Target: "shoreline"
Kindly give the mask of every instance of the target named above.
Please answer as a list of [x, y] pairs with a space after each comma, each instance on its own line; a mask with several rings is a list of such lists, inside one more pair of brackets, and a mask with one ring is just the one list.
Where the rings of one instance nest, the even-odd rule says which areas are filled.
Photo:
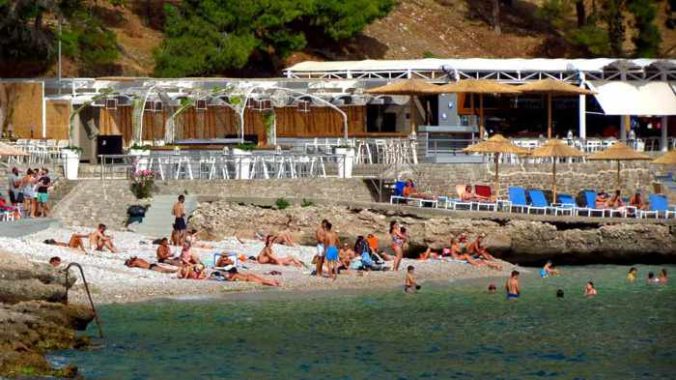
[[[186, 297], [231, 298], [235, 299], [243, 295], [266, 293], [286, 294], [291, 297], [315, 291], [334, 291], [347, 292], [371, 289], [394, 289], [404, 284], [405, 271], [367, 272], [360, 276], [353, 270], [341, 273], [335, 281], [326, 277], [318, 278], [309, 275], [309, 269], [258, 264], [250, 261], [244, 261], [245, 271], [280, 280], [282, 284], [281, 288], [270, 288], [251, 283], [205, 280], [178, 280], [175, 274], [165, 274], [137, 268], [126, 268], [122, 262], [133, 255], [155, 263], [156, 246], [151, 244], [149, 238], [131, 232], [113, 231], [114, 241], [121, 253], [96, 252], [85, 255], [69, 248], [47, 245], [41, 242], [50, 238], [59, 241], [67, 241], [70, 234], [87, 232], [81, 228], [51, 228], [20, 238], [0, 238], [0, 249], [12, 254], [19, 255], [36, 262], [47, 262], [51, 256], [60, 256], [64, 266], [71, 262], [78, 262], [83, 266], [95, 305], [120, 304]], [[416, 268], [416, 278], [421, 282], [445, 282], [450, 279], [457, 280], [499, 277], [505, 278], [515, 265], [499, 260], [504, 269], [500, 271], [484, 267], [475, 268], [465, 263], [431, 260], [403, 259], [402, 268], [413, 264]], [[233, 251], [254, 257], [264, 244], [257, 241], [246, 241], [242, 245], [234, 237], [215, 242], [203, 242], [215, 244], [213, 249], [195, 249], [197, 253], [206, 264], [212, 260], [214, 252]], [[304, 246], [293, 247], [274, 245], [275, 253], [280, 256], [292, 255], [309, 264], [316, 247]], [[69, 303], [89, 305], [82, 281], [78, 281], [69, 291]], [[272, 270], [281, 272], [281, 276], [268, 276], [264, 274]], [[172, 246], [172, 251], [176, 252], [177, 248]]]

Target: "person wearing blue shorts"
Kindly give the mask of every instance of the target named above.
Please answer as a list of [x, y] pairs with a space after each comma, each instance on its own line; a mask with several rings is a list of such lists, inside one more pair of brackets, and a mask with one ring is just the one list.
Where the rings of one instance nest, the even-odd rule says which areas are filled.
[[337, 234], [334, 230], [333, 232], [331, 223], [326, 223], [325, 228], [325, 238], [324, 245], [326, 248], [326, 258], [329, 271], [329, 276], [335, 280], [337, 277], [337, 270], [339, 262], [339, 252], [337, 247], [339, 246], [339, 239]]
[[506, 282], [505, 287], [507, 294], [507, 300], [512, 300], [516, 299], [520, 297], [519, 276], [519, 271], [513, 270], [510, 277]]

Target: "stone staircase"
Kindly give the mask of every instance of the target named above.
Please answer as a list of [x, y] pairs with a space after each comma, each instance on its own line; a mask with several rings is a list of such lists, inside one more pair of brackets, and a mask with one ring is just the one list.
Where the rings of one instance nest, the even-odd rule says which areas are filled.
[[[174, 218], [171, 214], [171, 210], [177, 199], [177, 195], [155, 195], [141, 223], [130, 224], [128, 228], [133, 231], [154, 238], [165, 237], [169, 237], [172, 230], [172, 226]], [[197, 208], [197, 197], [193, 196], [186, 196], [185, 202], [186, 214], [189, 215]]]

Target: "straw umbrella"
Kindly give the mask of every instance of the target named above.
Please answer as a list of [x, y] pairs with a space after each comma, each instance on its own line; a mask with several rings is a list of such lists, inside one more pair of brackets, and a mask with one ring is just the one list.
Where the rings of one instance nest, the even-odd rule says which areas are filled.
[[439, 86], [430, 83], [419, 79], [406, 79], [364, 91], [368, 94], [393, 95], [402, 95], [411, 96], [409, 107], [410, 107], [410, 121], [411, 131], [415, 131], [414, 110], [414, 96], [430, 95], [439, 94], [438, 90]]
[[438, 91], [441, 93], [458, 93], [479, 94], [479, 138], [483, 136], [484, 127], [483, 98], [484, 94], [518, 94], [522, 92], [517, 87], [500, 83], [492, 80], [475, 80], [464, 80], [457, 82], [444, 85], [438, 87]]
[[617, 161], [617, 188], [620, 189], [621, 175], [621, 170], [620, 161], [652, 160], [650, 157], [642, 153], [637, 152], [621, 142], [617, 142], [607, 149], [593, 154], [587, 157], [588, 160], [600, 160]]
[[672, 150], [652, 161], [653, 164], [670, 165], [676, 165], [676, 150]]
[[579, 157], [583, 157], [585, 154], [579, 150], [571, 147], [560, 140], [556, 139], [552, 139], [547, 141], [541, 146], [535, 149], [531, 152], [530, 157], [549, 158], [553, 158], [552, 173], [553, 174], [552, 183], [553, 202], [556, 203], [557, 190], [556, 175], [556, 164], [558, 158]]
[[495, 170], [495, 180], [494, 178], [496, 193], [497, 195], [499, 191], [499, 158], [500, 154], [520, 154], [524, 155], [530, 153], [527, 149], [514, 145], [510, 141], [500, 134], [496, 134], [489, 139], [470, 146], [464, 149], [463, 151], [469, 153], [494, 154]]
[[547, 138], [552, 138], [552, 96], [559, 96], [582, 95], [589, 95], [593, 93], [586, 89], [575, 86], [561, 81], [547, 78], [543, 80], [533, 81], [517, 87], [522, 93], [547, 94]]
[[0, 142], [0, 156], [27, 156], [29, 155], [25, 152], [15, 147], [2, 142]]

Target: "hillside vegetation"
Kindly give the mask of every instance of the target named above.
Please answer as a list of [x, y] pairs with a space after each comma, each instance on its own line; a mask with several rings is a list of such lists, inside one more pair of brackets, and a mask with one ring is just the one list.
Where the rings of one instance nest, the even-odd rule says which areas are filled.
[[58, 28], [60, 18], [64, 76], [247, 76], [278, 76], [282, 67], [304, 60], [377, 59], [405, 59], [431, 57], [673, 57], [676, 53], [676, 37], [674, 12], [676, 1], [638, 0], [255, 0], [240, 2], [218, 0], [0, 0], [0, 69], [1, 77], [56, 75]]

